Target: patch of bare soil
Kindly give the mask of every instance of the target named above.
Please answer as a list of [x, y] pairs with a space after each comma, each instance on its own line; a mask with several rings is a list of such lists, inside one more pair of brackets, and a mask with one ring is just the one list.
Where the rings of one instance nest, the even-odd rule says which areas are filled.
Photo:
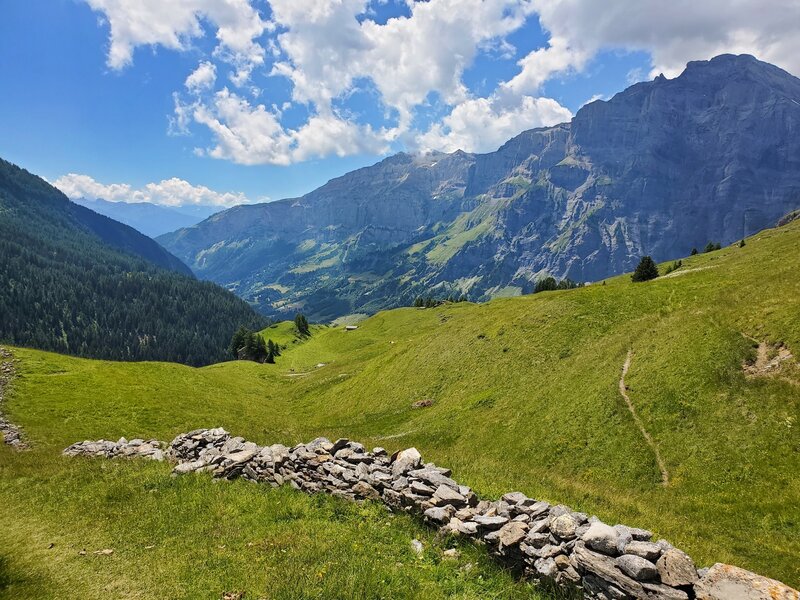
[[667, 274], [662, 276], [661, 279], [672, 278], [677, 277], [691, 273], [696, 272], [702, 271], [710, 269], [715, 268], [716, 265], [713, 266], [697, 267], [689, 269], [679, 269]]
[[792, 376], [792, 372], [797, 370], [798, 364], [789, 348], [782, 344], [773, 345], [747, 337], [758, 344], [755, 361], [744, 361], [742, 368], [748, 378], [777, 377], [799, 386], [799, 381]]

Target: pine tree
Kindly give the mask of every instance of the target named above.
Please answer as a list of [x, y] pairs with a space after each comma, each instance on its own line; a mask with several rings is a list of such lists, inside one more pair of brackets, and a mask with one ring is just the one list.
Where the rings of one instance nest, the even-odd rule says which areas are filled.
[[266, 352], [266, 357], [265, 362], [271, 364], [275, 364], [275, 358], [278, 354], [276, 351], [276, 346], [270, 338], [267, 343]]
[[642, 282], [651, 280], [657, 278], [659, 274], [657, 266], [650, 256], [643, 256], [631, 277], [633, 282]]
[[268, 357], [268, 353], [266, 344], [263, 337], [258, 333], [252, 335], [256, 338], [254, 343], [255, 349], [255, 353], [253, 357], [253, 361], [262, 363], [266, 361]]
[[698, 254], [699, 253], [697, 249], [698, 248], [692, 248], [691, 255], [694, 256]]
[[229, 348], [229, 351], [235, 359], [239, 359], [239, 350], [243, 348], [246, 340], [250, 336], [250, 331], [242, 325], [233, 335]]
[[260, 336], [249, 332], [244, 341], [244, 345], [241, 354], [241, 358], [247, 360], [256, 360], [257, 351], [258, 347], [258, 339]]
[[302, 314], [298, 313], [295, 318], [295, 326], [300, 336], [309, 336], [310, 334], [309, 324], [306, 317]]
[[739, 248], [741, 248], [745, 247], [746, 244], [744, 239], [742, 239], [739, 244]]

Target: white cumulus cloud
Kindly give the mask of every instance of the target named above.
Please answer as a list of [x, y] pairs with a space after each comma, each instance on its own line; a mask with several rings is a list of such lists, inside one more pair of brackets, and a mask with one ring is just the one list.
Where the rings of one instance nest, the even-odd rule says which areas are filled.
[[203, 61], [198, 66], [187, 78], [185, 82], [185, 86], [189, 91], [196, 92], [211, 88], [215, 85], [217, 76], [216, 66], [212, 63], [208, 61]]
[[165, 206], [176, 207], [194, 205], [207, 205], [225, 207], [249, 203], [249, 199], [242, 193], [225, 192], [221, 193], [204, 186], [195, 186], [184, 180], [177, 178], [166, 179], [158, 183], [149, 183], [139, 189], [127, 184], [103, 184], [87, 175], [70, 173], [57, 179], [52, 184], [70, 198], [100, 199], [113, 202], [125, 202], [129, 203], [148, 202]]
[[673, 0], [666, 2], [658, 0], [532, 0], [542, 26], [551, 34], [548, 47], [533, 52], [520, 62], [522, 70], [516, 80], [518, 86], [533, 85], [554, 73], [572, 68], [580, 70], [598, 51], [605, 49], [635, 50], [649, 52], [652, 58], [652, 76], [662, 72], [669, 77], [677, 76], [689, 61], [708, 59], [723, 53], [747, 53], [777, 65], [795, 74], [800, 74], [800, 37], [796, 34], [800, 16], [800, 3], [795, 0]]
[[112, 69], [118, 70], [132, 64], [134, 49], [140, 46], [161, 46], [175, 50], [185, 50], [193, 39], [204, 35], [203, 24], [207, 22], [215, 29], [218, 45], [215, 53], [223, 60], [236, 65], [240, 69], [250, 69], [254, 66], [264, 64], [264, 50], [256, 40], [264, 33], [268, 25], [248, 0], [85, 0], [91, 8], [103, 14], [110, 27], [110, 40], [107, 62]]
[[[386, 132], [374, 132], [371, 127], [360, 125], [344, 119], [329, 111], [313, 116], [299, 129], [285, 129], [280, 122], [279, 112], [262, 104], [254, 105], [226, 88], [215, 94], [209, 102], [196, 104], [192, 108], [194, 121], [208, 128], [214, 140], [214, 146], [202, 152], [214, 158], [230, 160], [239, 164], [250, 165], [263, 164], [286, 165], [310, 159], [333, 155], [344, 156], [361, 152], [368, 153], [381, 153], [387, 151]], [[186, 107], [179, 107], [180, 116], [184, 116]]]
[[[169, 133], [186, 134], [197, 125], [211, 134], [212, 144], [198, 153], [243, 164], [288, 164], [323, 156], [383, 152], [400, 141], [430, 149], [490, 150], [522, 130], [569, 119], [569, 111], [553, 100], [541, 97], [543, 83], [566, 73], [583, 71], [602, 50], [643, 51], [651, 56], [651, 76], [661, 72], [675, 77], [690, 60], [707, 59], [721, 53], [750, 53], [800, 75], [800, 37], [795, 32], [800, 19], [800, 0], [605, 0], [403, 0], [407, 13], [378, 23], [373, 7], [383, 0], [86, 0], [110, 25], [109, 67], [120, 70], [133, 62], [135, 48], [149, 45], [184, 51], [208, 31], [216, 37], [216, 49], [185, 79], [185, 91], [176, 93]], [[516, 72], [480, 98], [465, 84], [464, 73], [484, 54], [516, 61]], [[255, 73], [289, 80], [292, 106], [303, 105], [309, 114], [304, 122], [287, 126], [283, 118], [285, 97], [262, 99], [274, 86], [252, 81]], [[518, 57], [507, 36], [534, 24], [537, 18], [548, 40], [524, 56]], [[371, 125], [343, 109], [352, 93], [367, 87], [373, 98]], [[442, 119], [419, 132], [413, 127], [420, 108], [432, 101], [443, 103], [448, 109]], [[237, 90], [219, 89], [218, 74]]]
[[421, 150], [439, 150], [450, 152], [460, 149], [469, 152], [486, 152], [493, 151], [510, 139], [524, 130], [536, 127], [549, 126], [567, 121], [572, 117], [571, 112], [552, 99], [527, 96], [505, 100], [500, 96], [495, 95], [490, 98], [482, 98], [472, 99], [459, 104], [439, 123], [435, 124], [425, 133], [417, 136], [416, 143]]
[[369, 4], [364, 0], [271, 0], [274, 21], [286, 31], [278, 35], [278, 44], [286, 59], [275, 65], [274, 72], [292, 79], [294, 100], [323, 106], [350, 90], [355, 80], [365, 77], [374, 83], [384, 104], [400, 112], [401, 124], [408, 121], [412, 109], [425, 101], [431, 92], [436, 92], [448, 102], [458, 102], [468, 98], [468, 92], [462, 81], [463, 72], [473, 61], [481, 46], [521, 28], [532, 11], [530, 0], [446, 0], [408, 1], [410, 15], [389, 19], [384, 25], [369, 19], [357, 20]]

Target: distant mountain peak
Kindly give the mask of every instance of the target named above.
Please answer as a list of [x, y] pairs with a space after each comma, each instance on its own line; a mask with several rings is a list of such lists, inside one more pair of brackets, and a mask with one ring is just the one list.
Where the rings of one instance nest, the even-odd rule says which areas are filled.
[[199, 205], [173, 208], [148, 202], [112, 202], [101, 199], [76, 198], [73, 202], [127, 225], [148, 236], [154, 238], [160, 235], [198, 223], [222, 209], [218, 207]]

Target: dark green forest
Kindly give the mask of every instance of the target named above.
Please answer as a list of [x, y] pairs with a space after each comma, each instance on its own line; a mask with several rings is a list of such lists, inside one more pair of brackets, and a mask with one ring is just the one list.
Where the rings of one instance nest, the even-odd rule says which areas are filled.
[[267, 320], [254, 312], [246, 303], [216, 284], [196, 280], [181, 262], [149, 238], [124, 225], [76, 205], [42, 179], [0, 159], [0, 341], [87, 357], [117, 360], [166, 360], [198, 366], [225, 360], [231, 333], [241, 326], [257, 329], [267, 326]]

